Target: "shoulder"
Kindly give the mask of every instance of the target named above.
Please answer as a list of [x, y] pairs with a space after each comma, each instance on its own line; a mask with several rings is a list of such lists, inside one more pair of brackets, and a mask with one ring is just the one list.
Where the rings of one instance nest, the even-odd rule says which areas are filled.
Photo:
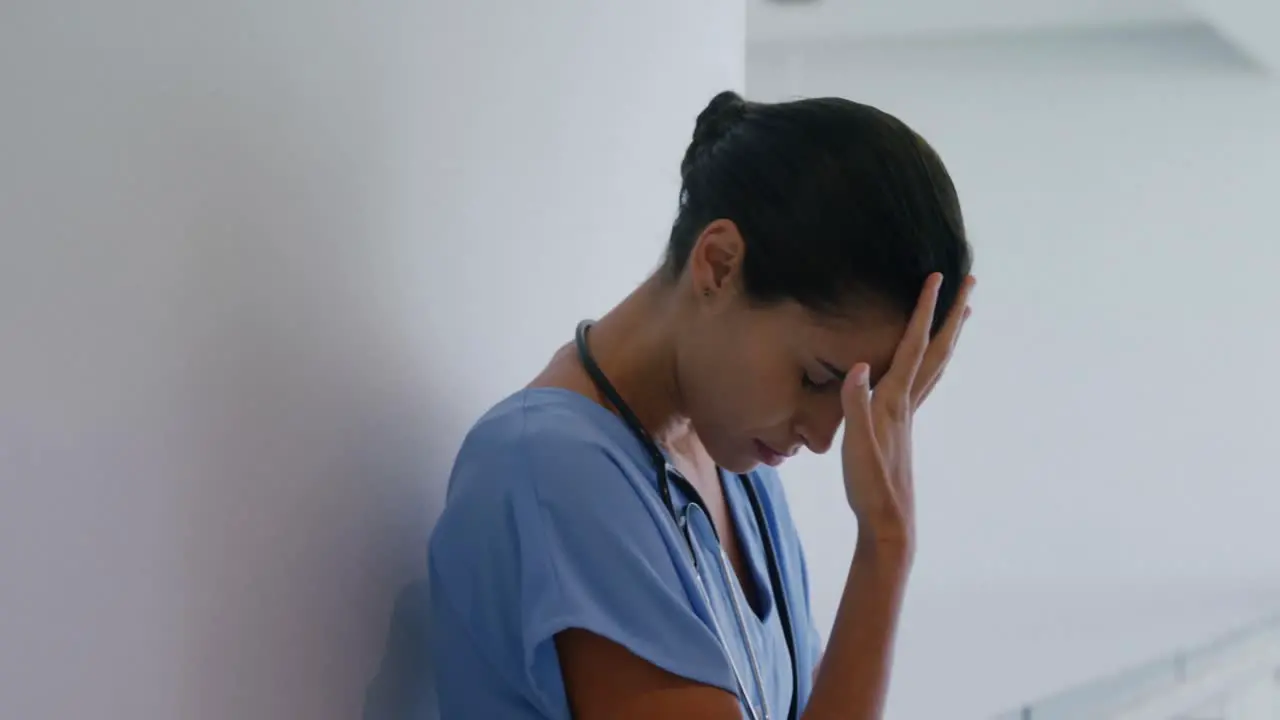
[[566, 629], [581, 629], [607, 639], [670, 672], [729, 688], [732, 678], [717, 665], [723, 658], [705, 602], [698, 600], [696, 574], [685, 558], [687, 547], [656, 491], [656, 471], [640, 445], [613, 414], [583, 397], [565, 393], [525, 392], [508, 398], [484, 416], [467, 436], [455, 462], [446, 505], [429, 542], [428, 561], [434, 620], [443, 634], [464, 638], [509, 687], [523, 688], [548, 717], [569, 715], [552, 638]]
[[428, 551], [433, 573], [460, 578], [492, 577], [503, 565], [528, 565], [542, 556], [560, 562], [568, 544], [579, 542], [598, 545], [605, 532], [662, 540], [656, 513], [663, 509], [655, 491], [652, 467], [639, 444], [613, 414], [587, 398], [568, 391], [543, 389], [521, 392], [504, 399], [483, 416], [468, 433], [455, 460], [444, 509], [432, 534]]
[[595, 496], [637, 491], [630, 479], [640, 470], [644, 456], [635, 442], [610, 412], [587, 398], [567, 390], [544, 388], [524, 390], [504, 399], [483, 415], [466, 435], [454, 463], [449, 480], [446, 514], [464, 509], [497, 508], [515, 503], [554, 503], [561, 495], [572, 494], [580, 500]]

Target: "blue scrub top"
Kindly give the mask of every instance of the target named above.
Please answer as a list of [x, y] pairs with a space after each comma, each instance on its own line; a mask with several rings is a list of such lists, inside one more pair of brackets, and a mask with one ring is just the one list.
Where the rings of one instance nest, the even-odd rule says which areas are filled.
[[[655, 469], [644, 447], [618, 416], [580, 394], [557, 388], [526, 389], [496, 404], [469, 432], [458, 455], [449, 482], [446, 507], [429, 541], [427, 597], [422, 597], [420, 628], [395, 620], [377, 695], [372, 687], [365, 718], [426, 718], [429, 710], [420, 698], [433, 672], [440, 718], [567, 719], [571, 717], [553, 638], [561, 630], [580, 627], [610, 639], [669, 672], [738, 694], [731, 660], [755, 704], [759, 695], [729, 594], [736, 595], [760, 668], [772, 717], [785, 719], [794, 691], [803, 711], [821, 648], [811, 617], [804, 555], [776, 471], [763, 465], [747, 477], [755, 486], [778, 561], [797, 648], [799, 687], [794, 689], [786, 644], [770, 583], [766, 556], [749, 498], [736, 476], [725, 477], [726, 496], [760, 600], [758, 613], [746, 599], [734, 575], [721, 572], [717, 544], [707, 515], [694, 510], [689, 515], [702, 573], [691, 562], [688, 545], [660, 497]], [[674, 482], [670, 487], [678, 514], [688, 502]]]

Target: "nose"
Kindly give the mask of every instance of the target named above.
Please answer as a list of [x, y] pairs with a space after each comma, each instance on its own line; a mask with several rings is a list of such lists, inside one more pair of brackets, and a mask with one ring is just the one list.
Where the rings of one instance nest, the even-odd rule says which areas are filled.
[[843, 419], [843, 413], [839, 402], [836, 398], [834, 402], [827, 402], [811, 408], [804, 422], [798, 426], [799, 433], [804, 440], [806, 446], [813, 452], [817, 454], [824, 454], [830, 449], [834, 441], [835, 434]]

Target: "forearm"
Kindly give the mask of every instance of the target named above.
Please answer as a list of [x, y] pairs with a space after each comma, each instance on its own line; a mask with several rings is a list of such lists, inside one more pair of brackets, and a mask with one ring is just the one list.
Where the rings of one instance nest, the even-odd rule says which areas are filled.
[[818, 670], [814, 688], [803, 718], [809, 720], [878, 720], [882, 715], [889, 682], [897, 626], [911, 561], [910, 554], [890, 546], [876, 546], [868, 542], [859, 544], [851, 566], [833, 628]]

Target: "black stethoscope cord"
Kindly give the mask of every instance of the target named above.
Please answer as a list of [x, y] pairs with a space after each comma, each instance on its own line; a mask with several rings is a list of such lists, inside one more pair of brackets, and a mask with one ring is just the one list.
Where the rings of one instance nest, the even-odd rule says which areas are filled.
[[[579, 360], [598, 391], [602, 393], [631, 431], [644, 446], [656, 468], [660, 495], [676, 525], [683, 531], [696, 567], [697, 558], [692, 539], [675, 509], [669, 483], [674, 479], [689, 499], [689, 504], [695, 504], [705, 512], [705, 505], [697, 491], [687, 479], [669, 470], [666, 457], [635, 414], [617, 391], [594, 359], [588, 344], [587, 335], [593, 323], [584, 319], [577, 327], [575, 341]], [[748, 496], [765, 552], [771, 588], [790, 657], [793, 682], [789, 720], [796, 720], [798, 711], [799, 678], [793, 628], [775, 551], [756, 488], [748, 475], [738, 475]], [[718, 538], [714, 525], [708, 523]]]

